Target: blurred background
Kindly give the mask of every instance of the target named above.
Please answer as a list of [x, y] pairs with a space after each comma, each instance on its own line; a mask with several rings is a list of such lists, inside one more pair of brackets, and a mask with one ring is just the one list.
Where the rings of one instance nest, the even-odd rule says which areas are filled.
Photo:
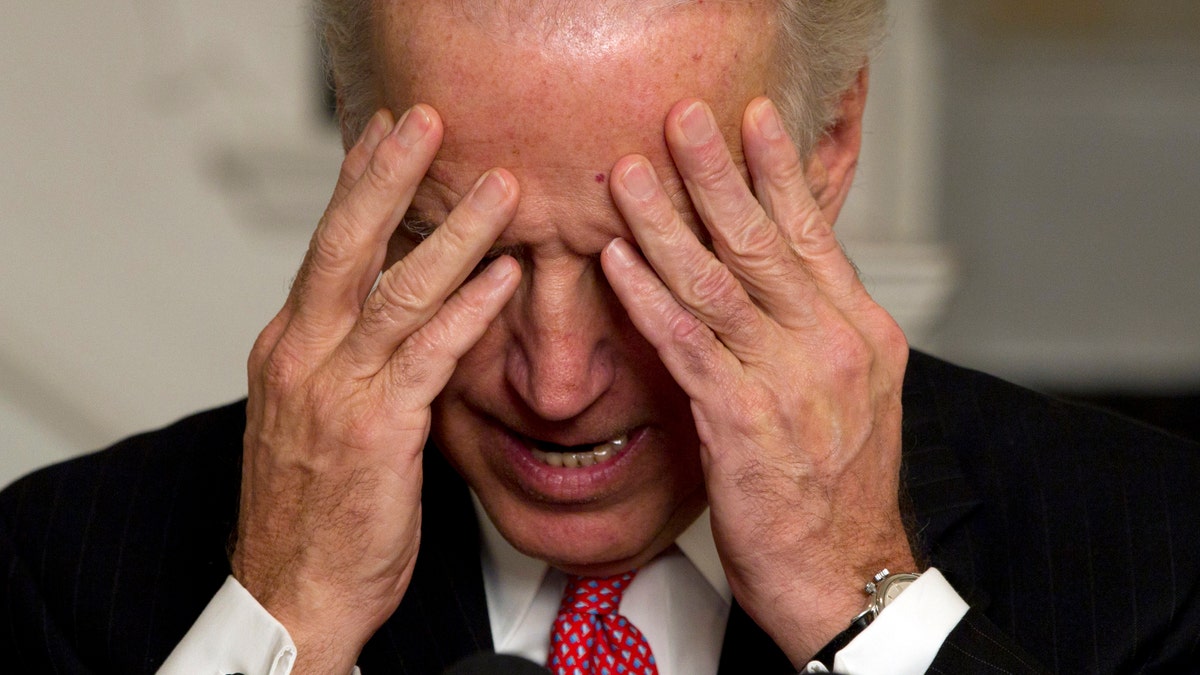
[[[278, 309], [336, 177], [341, 153], [304, 0], [155, 0], [96, 3], [62, 0], [52, 3], [9, 3], [0, 27], [0, 229], [0, 485], [33, 468], [111, 443], [119, 438], [245, 394], [244, 360], [257, 332]], [[1200, 415], [1200, 22], [1200, 4], [1189, 0], [972, 0], [894, 0], [891, 37], [872, 70], [866, 146], [852, 199], [837, 227], [875, 296], [898, 317], [915, 346], [1045, 391], [1113, 406], [1195, 436]]]

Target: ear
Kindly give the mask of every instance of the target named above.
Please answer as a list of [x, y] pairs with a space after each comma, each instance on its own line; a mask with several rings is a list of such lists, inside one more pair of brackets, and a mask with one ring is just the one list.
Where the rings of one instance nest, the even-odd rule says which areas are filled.
[[830, 223], [835, 223], [848, 194], [859, 158], [862, 138], [862, 124], [868, 86], [868, 71], [865, 66], [858, 74], [854, 82], [844, 93], [838, 107], [837, 118], [832, 126], [820, 140], [805, 164], [805, 177], [820, 208]]

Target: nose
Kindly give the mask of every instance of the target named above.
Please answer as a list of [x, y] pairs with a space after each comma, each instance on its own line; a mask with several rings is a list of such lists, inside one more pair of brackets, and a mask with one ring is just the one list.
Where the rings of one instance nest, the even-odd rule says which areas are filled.
[[540, 263], [527, 275], [524, 286], [509, 307], [517, 316], [510, 315], [514, 339], [506, 356], [505, 373], [510, 385], [530, 409], [541, 418], [550, 421], [567, 420], [584, 412], [610, 389], [615, 379], [614, 348], [617, 337], [613, 319], [614, 311], [623, 311], [609, 289], [597, 262], [590, 259], [576, 258]]

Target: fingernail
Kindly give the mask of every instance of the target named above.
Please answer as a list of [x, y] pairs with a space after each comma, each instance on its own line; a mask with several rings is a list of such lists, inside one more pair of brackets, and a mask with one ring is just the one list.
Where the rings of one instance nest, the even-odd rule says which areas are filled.
[[409, 147], [414, 145], [425, 136], [431, 124], [429, 116], [419, 107], [413, 107], [408, 110], [397, 124], [395, 132], [402, 145]]
[[635, 253], [629, 243], [621, 238], [615, 238], [607, 245], [609, 258], [622, 267], [632, 267], [635, 263]]
[[389, 130], [387, 126], [387, 116], [383, 110], [378, 110], [372, 117], [363, 133], [361, 143], [367, 148], [373, 150], [387, 133]]
[[765, 139], [773, 141], [778, 140], [784, 136], [784, 132], [778, 110], [774, 104], [768, 100], [759, 105], [755, 113], [755, 122], [759, 131]]
[[483, 272], [483, 276], [494, 282], [500, 282], [505, 280], [512, 276], [514, 270], [512, 265], [498, 259], [488, 264]]
[[715, 126], [707, 109], [701, 102], [694, 102], [681, 114], [680, 125], [688, 141], [696, 145], [703, 144], [713, 137]]
[[622, 184], [632, 197], [645, 201], [655, 195], [657, 188], [657, 182], [649, 167], [642, 161], [637, 161], [625, 170], [621, 178]]
[[493, 169], [485, 174], [480, 180], [473, 192], [471, 198], [474, 205], [481, 210], [491, 210], [500, 204], [509, 194], [507, 183], [503, 176]]

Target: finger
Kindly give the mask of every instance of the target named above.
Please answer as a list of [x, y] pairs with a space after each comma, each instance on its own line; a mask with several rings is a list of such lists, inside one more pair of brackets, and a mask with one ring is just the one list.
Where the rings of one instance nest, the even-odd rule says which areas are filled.
[[648, 161], [640, 156], [628, 156], [614, 165], [611, 191], [617, 205], [647, 260], [662, 281], [684, 307], [713, 330], [720, 340], [741, 356], [749, 356], [761, 343], [762, 315], [744, 287], [725, 265], [700, 243], [693, 231], [683, 222]]
[[408, 407], [427, 407], [446, 385], [460, 358], [475, 345], [502, 310], [517, 288], [521, 277], [519, 264], [510, 256], [502, 256], [492, 261], [485, 269], [450, 296], [430, 321], [419, 328], [390, 359], [384, 368], [381, 382], [386, 384], [390, 391], [403, 397]]
[[748, 105], [743, 116], [742, 137], [745, 160], [753, 183], [754, 191], [766, 215], [781, 228], [790, 241], [801, 238], [805, 230], [823, 225], [823, 216], [805, 180], [804, 169], [796, 147], [787, 134], [774, 104], [766, 97], [759, 97]]
[[364, 173], [373, 154], [379, 143], [394, 128], [394, 121], [391, 112], [384, 107], [374, 114], [356, 143], [346, 154], [340, 169], [338, 180], [328, 207], [332, 208], [341, 203]]
[[293, 330], [340, 340], [356, 319], [363, 300], [374, 283], [386, 253], [386, 243], [406, 210], [441, 141], [442, 129], [440, 120], [432, 108], [419, 104], [408, 111], [389, 133], [380, 140], [360, 177], [338, 204], [327, 211], [315, 233], [293, 289]]
[[610, 285], [638, 330], [654, 348], [672, 376], [689, 397], [697, 401], [707, 401], [714, 392], [725, 390], [728, 383], [742, 371], [739, 361], [723, 344], [708, 324], [682, 305], [643, 258], [624, 239], [615, 239], [602, 251], [601, 264]]
[[715, 252], [745, 286], [750, 295], [771, 315], [786, 318], [797, 312], [804, 316], [804, 301], [811, 301], [813, 290], [806, 271], [780, 229], [768, 216], [744, 180], [708, 106], [697, 99], [678, 103], [667, 117], [666, 134], [672, 156], [700, 218], [712, 236]]
[[767, 216], [780, 227], [786, 238], [801, 255], [825, 292], [836, 297], [859, 291], [862, 287], [854, 267], [846, 257], [834, 234], [832, 225], [826, 218], [805, 180], [804, 168], [795, 145], [787, 134], [777, 107], [767, 98], [761, 97], [749, 103], [743, 117], [742, 136], [747, 166], [752, 179], [755, 193]]
[[343, 345], [345, 356], [366, 373], [378, 372], [402, 342], [431, 319], [454, 290], [462, 284], [515, 214], [519, 190], [515, 178], [505, 170], [495, 169], [483, 175], [459, 205], [453, 209], [443, 224], [436, 228], [430, 236], [380, 276], [377, 286], [364, 303], [360, 317]]

